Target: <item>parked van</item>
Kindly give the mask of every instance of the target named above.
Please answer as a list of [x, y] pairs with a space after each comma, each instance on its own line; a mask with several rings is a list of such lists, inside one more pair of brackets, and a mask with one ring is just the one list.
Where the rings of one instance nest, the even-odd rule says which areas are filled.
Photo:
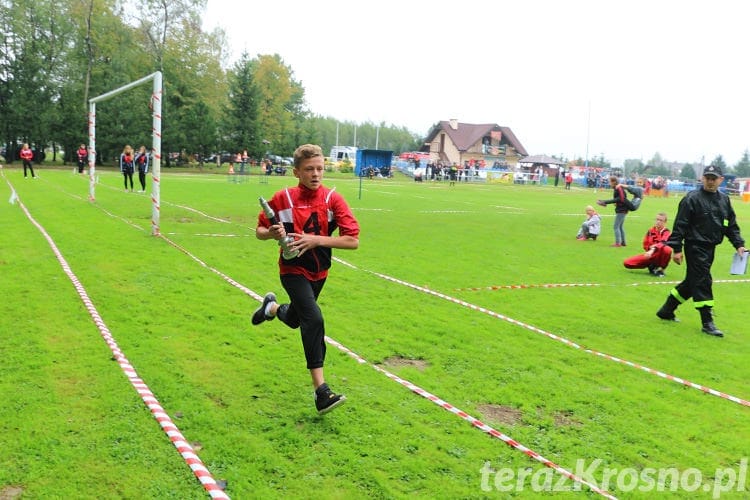
[[357, 148], [352, 146], [335, 146], [331, 148], [330, 161], [336, 163], [347, 161], [353, 166], [357, 166], [356, 165]]

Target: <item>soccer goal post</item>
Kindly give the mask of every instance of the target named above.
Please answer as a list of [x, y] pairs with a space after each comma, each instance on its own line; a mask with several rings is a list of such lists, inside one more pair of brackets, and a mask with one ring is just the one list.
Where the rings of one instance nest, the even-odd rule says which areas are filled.
[[161, 153], [161, 125], [163, 89], [162, 84], [162, 73], [158, 71], [152, 74], [96, 97], [89, 99], [89, 114], [88, 118], [89, 140], [89, 201], [95, 201], [95, 186], [96, 138], [95, 134], [96, 128], [96, 103], [104, 101], [126, 91], [149, 81], [153, 80], [153, 92], [151, 98], [152, 120], [152, 193], [151, 197], [152, 203], [152, 235], [156, 236], [160, 234], [160, 175]]

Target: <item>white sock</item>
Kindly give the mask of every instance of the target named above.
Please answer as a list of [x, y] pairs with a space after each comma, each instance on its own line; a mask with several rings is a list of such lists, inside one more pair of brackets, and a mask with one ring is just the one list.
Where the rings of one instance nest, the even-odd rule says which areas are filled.
[[264, 312], [266, 316], [274, 316], [271, 311], [272, 311], [272, 306], [276, 303], [274, 302], [269, 302], [266, 307]]

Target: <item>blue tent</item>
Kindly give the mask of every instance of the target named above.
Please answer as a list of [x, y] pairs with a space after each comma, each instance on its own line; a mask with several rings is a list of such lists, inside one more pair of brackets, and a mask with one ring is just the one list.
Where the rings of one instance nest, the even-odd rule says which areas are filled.
[[360, 176], [368, 176], [371, 167], [376, 170], [376, 176], [378, 171], [385, 176], [392, 165], [393, 151], [369, 149], [358, 149], [356, 155], [356, 160], [355, 175]]

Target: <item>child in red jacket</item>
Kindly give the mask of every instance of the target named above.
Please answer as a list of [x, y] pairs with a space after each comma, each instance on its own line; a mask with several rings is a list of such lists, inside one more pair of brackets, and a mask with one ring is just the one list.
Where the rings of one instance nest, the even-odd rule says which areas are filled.
[[628, 258], [624, 260], [623, 265], [629, 269], [639, 269], [648, 268], [650, 273], [658, 277], [665, 277], [664, 270], [668, 266], [672, 253], [672, 248], [666, 245], [666, 241], [670, 238], [671, 232], [665, 225], [667, 220], [667, 215], [663, 212], [657, 213], [655, 225], [648, 230], [645, 235], [643, 241], [643, 246], [645, 253], [639, 254]]

